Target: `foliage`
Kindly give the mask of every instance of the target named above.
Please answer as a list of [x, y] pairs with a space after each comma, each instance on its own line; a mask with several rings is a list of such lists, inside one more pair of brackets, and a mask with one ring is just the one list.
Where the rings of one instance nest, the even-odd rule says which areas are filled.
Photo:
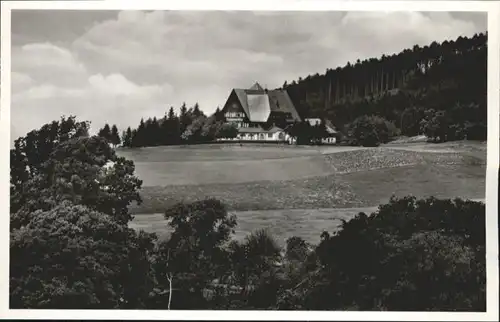
[[114, 125], [110, 128], [109, 124], [106, 123], [103, 128], [99, 130], [97, 135], [105, 139], [114, 146], [116, 146], [120, 144], [121, 143], [121, 139], [116, 125]]
[[372, 146], [377, 146], [381, 143], [387, 143], [393, 137], [398, 135], [399, 133], [394, 124], [378, 116], [368, 116], [360, 116], [347, 126], [350, 136], [353, 137], [358, 145], [374, 147]]
[[133, 162], [117, 156], [106, 140], [98, 137], [80, 137], [60, 143], [51, 153], [51, 158], [38, 167], [40, 171], [35, 175], [29, 177], [20, 185], [21, 191], [11, 195], [11, 229], [22, 226], [29, 222], [30, 213], [38, 209], [49, 210], [64, 200], [68, 200], [75, 204], [85, 205], [94, 210], [108, 214], [121, 223], [125, 224], [132, 219], [127, 207], [133, 202], [141, 202], [138, 191], [143, 183], [133, 175], [134, 171]]
[[231, 139], [236, 137], [238, 133], [238, 129], [232, 124], [224, 123], [216, 130], [215, 135], [216, 138]]
[[111, 130], [111, 134], [110, 139], [109, 141], [115, 146], [119, 145], [121, 142], [121, 140], [118, 129], [116, 125], [113, 125]]
[[274, 264], [279, 261], [280, 255], [280, 248], [270, 234], [265, 230], [261, 229], [254, 232], [247, 236], [241, 244], [236, 242], [231, 245], [231, 261], [234, 273], [233, 279], [242, 287], [243, 292], [247, 291], [250, 286], [258, 283], [261, 274], [271, 269]]
[[127, 129], [122, 135], [123, 146], [128, 147], [130, 147], [132, 143], [132, 131], [130, 127], [127, 128]]
[[358, 118], [351, 124], [349, 126], [351, 136], [354, 137], [356, 144], [369, 147], [379, 146], [381, 142], [381, 138], [379, 136], [378, 128], [373, 120], [369, 117], [365, 116], [362, 116]]
[[[160, 286], [169, 287], [173, 285], [176, 289], [172, 294], [172, 308], [193, 308], [197, 305], [188, 299], [201, 298], [205, 288], [209, 286], [214, 279], [221, 279], [225, 273], [227, 260], [227, 254], [225, 247], [236, 225], [236, 220], [234, 215], [229, 216], [224, 205], [217, 200], [208, 199], [190, 204], [180, 203], [166, 210], [165, 217], [173, 231], [168, 240], [161, 243], [158, 248], [155, 259], [155, 268]], [[158, 300], [154, 308], [166, 308], [164, 302]], [[187, 300], [183, 301], [177, 294], [188, 296]]]
[[315, 251], [322, 265], [320, 277], [315, 278], [313, 289], [304, 299], [307, 309], [341, 309], [356, 308], [362, 310], [447, 310], [481, 311], [485, 309], [485, 234], [484, 230], [485, 206], [481, 203], [458, 200], [439, 200], [432, 198], [417, 201], [413, 196], [399, 199], [392, 198], [389, 204], [380, 206], [377, 212], [369, 216], [363, 213], [348, 222], [344, 222], [340, 231], [332, 236], [326, 235]]
[[309, 253], [309, 246], [304, 239], [294, 236], [286, 240], [286, 249], [285, 258], [290, 261], [298, 261], [302, 262], [305, 261]]
[[80, 205], [75, 205], [67, 200], [50, 210], [37, 210], [33, 212], [27, 225], [11, 232], [10, 259], [10, 299], [12, 308], [57, 309], [140, 308], [144, 305], [152, 285], [147, 253], [153, 246], [151, 236], [144, 233], [137, 234], [135, 231], [115, 222], [112, 217]]
[[17, 138], [14, 143], [14, 149], [10, 150], [11, 158], [11, 190], [18, 192], [23, 182], [28, 178], [38, 174], [44, 162], [48, 160], [53, 150], [59, 143], [75, 138], [88, 136], [89, 122], [78, 122], [74, 116], [67, 117], [63, 117], [58, 121], [54, 121], [48, 124], [43, 125], [40, 129], [30, 131], [26, 136]]
[[451, 110], [437, 110], [432, 109], [425, 111], [424, 117], [420, 123], [421, 131], [431, 140], [435, 142], [440, 142], [465, 139], [484, 140], [487, 134], [486, 123], [486, 115], [480, 115], [486, 112], [481, 110], [477, 104], [470, 104], [466, 105], [457, 103]]
[[109, 124], [106, 123], [103, 128], [99, 130], [97, 135], [109, 141], [111, 141], [111, 130]]
[[123, 147], [140, 147], [164, 145], [191, 144], [214, 141], [217, 137], [223, 137], [232, 138], [237, 136], [237, 129], [224, 124], [220, 114], [220, 110], [208, 117], [201, 111], [197, 102], [193, 107], [188, 109], [185, 103], [181, 106], [179, 117], [176, 114], [172, 106], [164, 117], [158, 120], [155, 118], [142, 119], [136, 129], [127, 130], [122, 137]]
[[192, 120], [191, 124], [187, 127], [185, 132], [182, 135], [182, 139], [186, 142], [194, 143], [205, 142], [209, 142], [215, 140], [220, 129], [222, 125], [222, 122], [217, 122], [214, 114], [208, 118], [204, 115], [201, 115]]
[[63, 117], [58, 121], [54, 121], [48, 124], [43, 125], [40, 129], [30, 131], [26, 136], [17, 138], [14, 143], [14, 148], [10, 150], [10, 180], [11, 212], [15, 212], [20, 207], [24, 186], [27, 181], [36, 177], [43, 173], [45, 164], [49, 159], [53, 151], [58, 144], [71, 139], [88, 136], [89, 122], [78, 122], [74, 116]]
[[138, 191], [143, 183], [134, 176], [134, 163], [117, 155], [104, 138], [86, 136], [88, 123], [84, 122], [76, 122], [75, 118], [62, 119], [60, 123], [54, 122], [50, 124], [54, 132], [47, 132], [48, 125], [44, 125], [40, 130], [31, 131], [26, 137], [19, 138], [11, 152], [11, 229], [19, 228], [27, 224], [30, 220], [30, 215], [37, 210], [48, 211], [63, 201], [68, 200], [75, 204], [85, 205], [94, 210], [108, 214], [121, 223], [127, 223], [131, 218], [127, 208], [132, 202], [141, 202]]
[[323, 121], [319, 124], [315, 125], [310, 125], [310, 123], [306, 121], [302, 122], [297, 122], [289, 126], [286, 130], [290, 136], [294, 138], [297, 144], [302, 145], [317, 144], [321, 144], [321, 140], [329, 136], [327, 131], [325, 123]]
[[129, 229], [126, 224], [132, 219], [127, 209], [130, 202], [140, 202], [138, 191], [142, 183], [133, 175], [134, 166], [131, 161], [118, 157], [105, 138], [88, 136], [88, 122], [77, 122], [73, 116], [43, 126], [16, 140], [15, 146], [11, 151], [11, 262], [10, 298], [12, 307], [25, 308], [140, 308], [146, 305], [152, 281], [150, 273], [148, 252], [152, 249], [154, 236]]
[[[378, 115], [393, 123], [400, 128], [403, 135], [412, 136], [420, 134], [418, 122], [423, 116], [424, 111], [429, 110], [451, 112], [457, 104], [464, 106], [474, 105], [473, 109], [463, 109], [460, 117], [453, 117], [453, 126], [461, 129], [466, 127], [475, 133], [466, 137], [475, 140], [486, 140], [486, 135], [487, 51], [487, 33], [480, 33], [468, 38], [461, 36], [454, 41], [434, 42], [427, 46], [421, 47], [417, 45], [393, 55], [347, 63], [345, 66], [327, 70], [325, 74], [310, 75], [298, 81], [286, 82], [282, 87], [286, 89], [302, 117], [322, 117], [332, 120], [339, 129], [346, 124], [351, 123], [357, 118], [364, 115]], [[448, 140], [456, 140], [454, 136], [449, 136]]]

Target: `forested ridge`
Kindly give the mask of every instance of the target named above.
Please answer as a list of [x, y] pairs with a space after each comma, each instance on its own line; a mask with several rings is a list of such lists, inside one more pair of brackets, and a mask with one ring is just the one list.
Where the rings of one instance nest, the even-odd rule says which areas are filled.
[[423, 47], [416, 45], [411, 49], [406, 49], [397, 54], [348, 63], [343, 67], [328, 69], [325, 74], [310, 75], [289, 83], [285, 82], [282, 87], [287, 90], [302, 117], [323, 117], [329, 119], [340, 129], [362, 115], [375, 115], [380, 116], [394, 123], [401, 131], [402, 135], [415, 135], [425, 131], [420, 125], [420, 120], [428, 118], [428, 122], [440, 112], [445, 112], [452, 123], [465, 128], [473, 126], [485, 128], [480, 129], [476, 128], [478, 139], [485, 139], [487, 83], [487, 33], [480, 33], [470, 37], [459, 37], [453, 41], [447, 40], [440, 43], [435, 41]]

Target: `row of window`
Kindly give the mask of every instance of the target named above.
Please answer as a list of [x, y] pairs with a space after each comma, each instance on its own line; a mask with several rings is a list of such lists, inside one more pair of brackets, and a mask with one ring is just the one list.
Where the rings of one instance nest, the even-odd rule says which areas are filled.
[[241, 122], [237, 122], [235, 123], [238, 129], [239, 128], [256, 128], [260, 126], [257, 124]]
[[266, 138], [266, 135], [268, 139], [272, 139], [273, 138], [273, 134], [272, 133], [268, 133], [267, 135], [262, 133], [258, 134], [255, 134], [248, 133], [244, 134], [239, 134], [239, 137], [243, 139], [261, 139], [261, 140]]
[[285, 117], [286, 118], [292, 118], [292, 114], [289, 112], [280, 112], [278, 115], [278, 113], [276, 114], [272, 113], [271, 116], [271, 118], [281, 118]]
[[225, 117], [228, 118], [237, 118], [241, 117], [241, 118], [245, 117], [245, 114], [241, 112], [227, 112], [226, 114], [225, 112]]

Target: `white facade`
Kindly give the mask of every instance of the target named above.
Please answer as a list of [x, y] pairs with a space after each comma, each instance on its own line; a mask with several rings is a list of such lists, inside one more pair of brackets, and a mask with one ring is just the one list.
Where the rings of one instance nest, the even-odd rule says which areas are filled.
[[248, 141], [284, 141], [282, 142], [288, 141], [288, 135], [283, 131], [276, 131], [278, 132], [268, 133], [239, 133], [237, 138], [239, 139], [237, 140]]
[[323, 138], [322, 141], [323, 144], [335, 144], [336, 142], [336, 137], [326, 137], [328, 138]]

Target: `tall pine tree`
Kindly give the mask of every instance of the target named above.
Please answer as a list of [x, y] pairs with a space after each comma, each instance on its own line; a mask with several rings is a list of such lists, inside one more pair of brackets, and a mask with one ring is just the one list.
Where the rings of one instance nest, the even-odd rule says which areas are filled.
[[106, 123], [104, 127], [98, 131], [98, 136], [104, 138], [110, 142], [112, 144], [111, 131], [109, 124]]
[[167, 138], [168, 144], [178, 144], [180, 141], [181, 130], [180, 129], [180, 120], [175, 113], [174, 108], [170, 107], [168, 114], [168, 119], [167, 121], [168, 125]]
[[180, 133], [183, 133], [186, 129], [187, 127], [190, 123], [190, 116], [189, 114], [185, 103], [183, 103], [180, 109], [179, 121], [180, 123]]
[[132, 145], [132, 131], [130, 127], [128, 127], [126, 131], [125, 130], [122, 137], [123, 145], [123, 146], [127, 147], [131, 147]]
[[195, 119], [205, 114], [200, 110], [199, 105], [198, 103], [194, 103], [196, 104], [194, 105], [192, 115], [193, 115], [193, 119]]
[[136, 130], [134, 135], [132, 135], [132, 146], [137, 147], [141, 147], [145, 146], [146, 140], [145, 141], [146, 133], [146, 126], [143, 118], [141, 118], [140, 124]]
[[115, 125], [113, 125], [111, 130], [110, 141], [114, 146], [120, 145], [121, 141], [117, 126]]

